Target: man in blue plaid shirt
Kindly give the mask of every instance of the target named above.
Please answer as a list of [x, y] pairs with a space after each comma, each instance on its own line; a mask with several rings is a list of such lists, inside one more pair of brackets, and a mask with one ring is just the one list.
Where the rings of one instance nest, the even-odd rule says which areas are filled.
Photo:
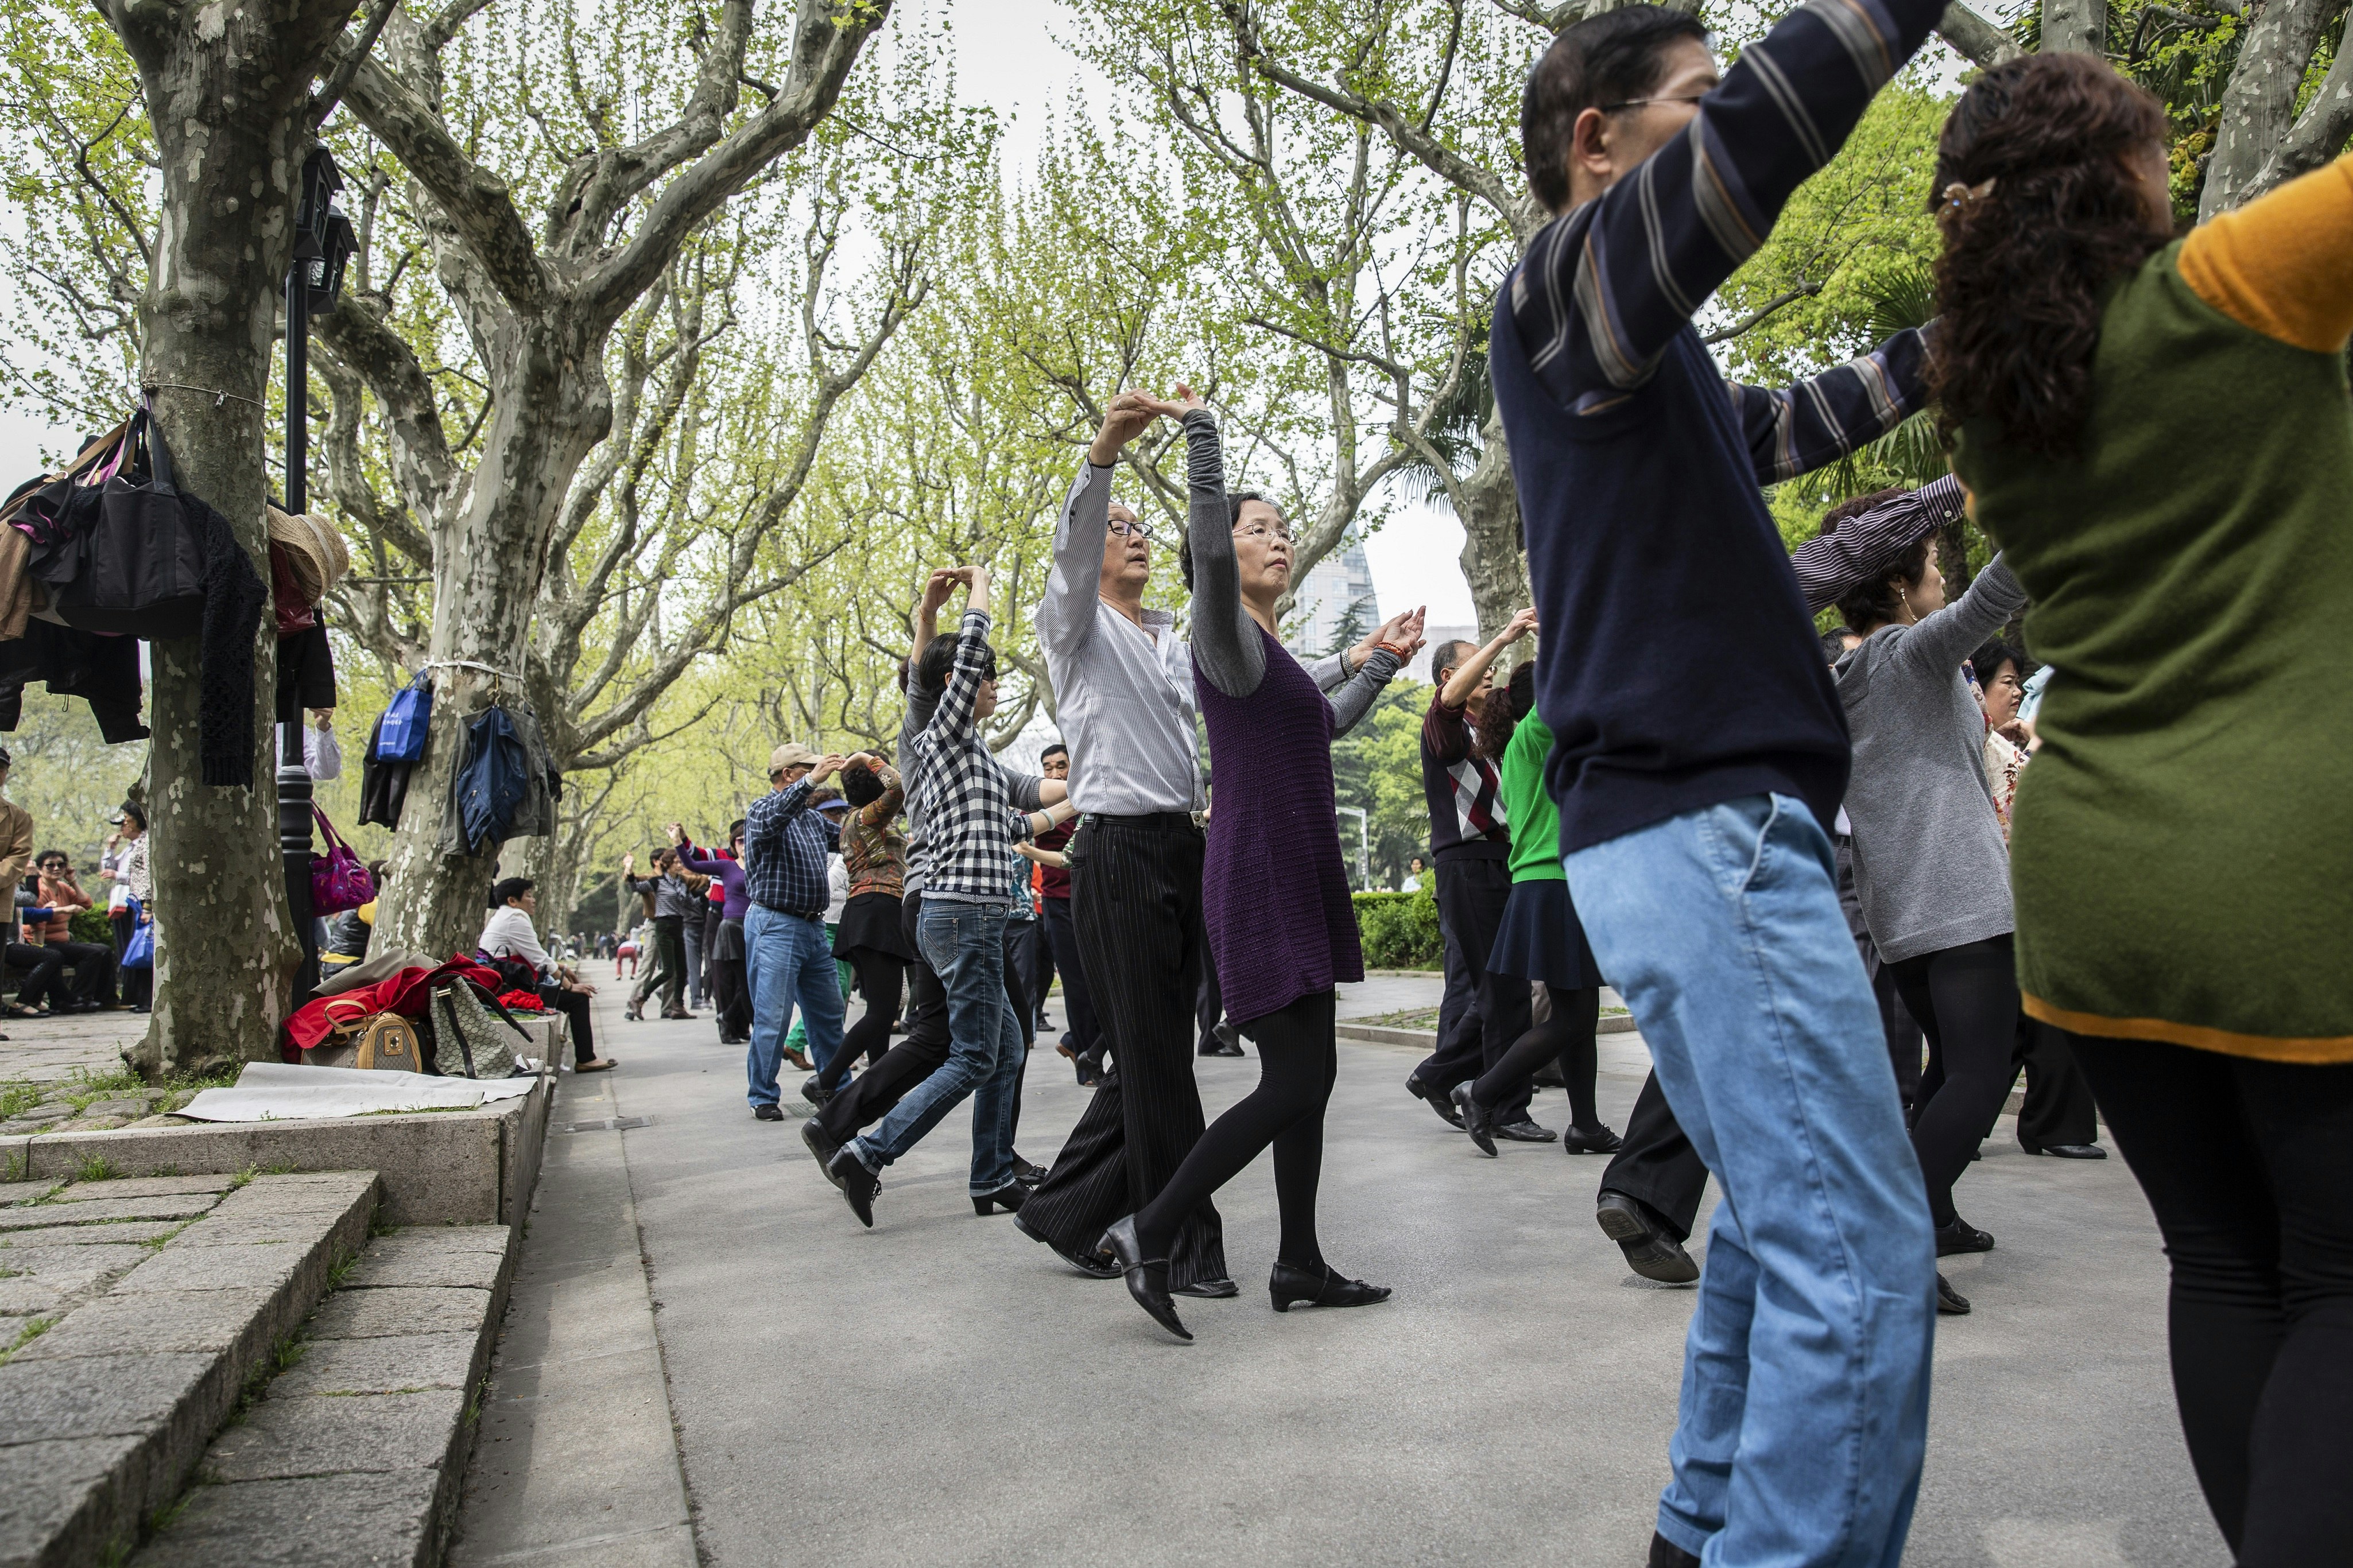
[[752, 804], [745, 813], [744, 876], [749, 902], [744, 921], [745, 976], [754, 1016], [747, 1059], [748, 1103], [762, 1121], [783, 1121], [777, 1081], [782, 1043], [797, 996], [804, 1012], [811, 1049], [823, 1060], [841, 1046], [845, 1011], [823, 919], [830, 900], [827, 858], [836, 845], [835, 829], [807, 805], [814, 787], [840, 770], [845, 759], [789, 742], [772, 752], [769, 773], [773, 791]]
[[963, 1100], [975, 1096], [973, 1159], [968, 1189], [978, 1213], [1018, 1210], [1026, 1191], [1015, 1178], [1011, 1124], [1025, 1053], [1019, 1020], [1004, 982], [1004, 931], [1017, 895], [1013, 844], [1071, 816], [1068, 803], [1034, 814], [1015, 811], [1008, 800], [1004, 777], [977, 727], [997, 706], [995, 657], [988, 645], [990, 580], [985, 566], [957, 569], [970, 596], [958, 637], [936, 639], [923, 650], [914, 677], [923, 692], [940, 692], [939, 707], [902, 758], [916, 815], [923, 823], [923, 901], [917, 935], [923, 957], [942, 978], [949, 1014], [950, 1058], [897, 1103], [875, 1128], [839, 1148], [826, 1170], [862, 1224], [871, 1226], [879, 1171], [903, 1155]]

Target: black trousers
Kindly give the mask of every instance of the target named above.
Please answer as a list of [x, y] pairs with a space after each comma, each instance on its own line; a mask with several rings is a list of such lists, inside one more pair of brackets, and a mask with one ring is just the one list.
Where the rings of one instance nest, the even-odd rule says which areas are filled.
[[856, 978], [856, 991], [865, 1004], [861, 1018], [846, 1032], [842, 1047], [837, 1051], [818, 1076], [820, 1086], [828, 1091], [838, 1087], [856, 1059], [862, 1058], [871, 1065], [879, 1065], [891, 1049], [891, 1036], [896, 1022], [908, 964], [895, 954], [862, 945], [849, 955]]
[[701, 1007], [704, 1001], [705, 921], [702, 915], [681, 918], [681, 934], [686, 980], [686, 995], [691, 1006]]
[[114, 998], [115, 952], [107, 945], [68, 941], [49, 942], [48, 946], [61, 955], [64, 965], [73, 971], [72, 1000], [85, 1004], [106, 1004]]
[[110, 921], [112, 927], [121, 1000], [132, 1006], [152, 1005], [153, 968], [124, 969], [120, 966], [120, 960], [137, 927], [137, 917], [126, 910], [110, 912]]
[[2018, 1142], [2031, 1152], [2057, 1145], [2094, 1143], [2097, 1140], [2096, 1108], [2089, 1083], [2075, 1058], [2065, 1032], [2021, 1015], [2017, 1056], [2025, 1071], [2026, 1087], [2017, 1129]]
[[1046, 1004], [1057, 974], [1058, 962], [1046, 923], [1044, 906], [1049, 900], [1039, 898], [1039, 914], [1037, 922], [1037, 938], [1031, 948], [1027, 979], [1029, 994], [1033, 998], [1032, 1017], [1034, 1027], [1041, 1030], [1047, 1026]]
[[64, 981], [65, 955], [58, 948], [11, 941], [5, 947], [5, 970], [27, 972], [14, 998], [18, 1005], [28, 1007], [39, 1005], [45, 1001], [54, 1005], [65, 1001]]
[[708, 960], [711, 992], [717, 1031], [723, 1044], [741, 1044], [749, 1040], [753, 1019], [740, 920], [732, 922], [722, 917], [711, 942]]
[[1043, 899], [1045, 935], [1063, 986], [1066, 1031], [1071, 1036], [1073, 1050], [1100, 1063], [1100, 1026], [1079, 955], [1069, 899]]
[[1023, 1082], [1026, 1078], [1026, 1054], [1034, 1047], [1039, 994], [1031, 991], [1031, 974], [1042, 939], [1039, 921], [1008, 921], [1003, 934], [1004, 982], [1008, 1001], [1018, 1022], [1025, 1055], [1024, 1069], [1014, 1079], [1008, 1124], [1008, 1145], [1018, 1136]]
[[[1202, 834], [1186, 818], [1173, 814], [1146, 823], [1090, 817], [1067, 847], [1072, 878], [1071, 912], [1085, 973], [1095, 979], [1102, 1027], [1118, 1070], [1100, 1086], [1036, 1194], [1023, 1205], [1024, 1226], [1068, 1253], [1092, 1253], [1110, 1223], [1144, 1208], [1158, 1194], [1202, 1134], [1204, 1121], [1194, 1069], [1197, 997], [1206, 947], [1201, 917]], [[1221, 1219], [1212, 1204], [1203, 1200], [1187, 1213], [1168, 1252], [1172, 1285], [1227, 1277]]]
[[[1435, 871], [1441, 930], [1450, 942], [1450, 986], [1454, 963], [1467, 975], [1475, 998], [1450, 1036], [1441, 1032], [1437, 1050], [1413, 1070], [1421, 1083], [1441, 1093], [1493, 1069], [1504, 1053], [1530, 1026], [1529, 988], [1526, 980], [1490, 974], [1486, 966], [1509, 900], [1512, 878], [1507, 861], [1500, 858], [1460, 858], [1438, 862]], [[1531, 1089], [1524, 1084], [1493, 1109], [1499, 1124], [1525, 1120]]]
[[1926, 1181], [1932, 1221], [1940, 1227], [1956, 1221], [1952, 1188], [2000, 1115], [2017, 1071], [2015, 1050], [2021, 1012], [2012, 938], [2008, 935], [1916, 955], [1889, 964], [1905, 1005], [1925, 1031], [1943, 1070], [1934, 1082], [1925, 1079], [1912, 1126], [1912, 1142]]
[[[867, 1126], [887, 1114], [909, 1090], [945, 1062], [949, 1054], [949, 1031], [944, 987], [935, 971], [920, 957], [906, 969], [908, 1003], [905, 1037], [827, 1104], [818, 1119], [829, 1142], [845, 1144]], [[923, 900], [920, 890], [903, 896], [901, 918], [902, 939], [912, 952], [922, 952], [916, 939]]]
[[1708, 1178], [1707, 1170], [1673, 1116], [1654, 1071], [1647, 1077], [1631, 1110], [1620, 1149], [1605, 1170], [1599, 1191], [1618, 1193], [1639, 1201], [1680, 1241], [1689, 1239]]
[[2101, 1114], [2155, 1213], [2170, 1266], [2169, 1327], [2174, 1385], [2187, 1444], [2205, 1497], [2241, 1568], [2344, 1563], [2353, 1527], [2353, 1065], [2283, 1064], [2154, 1042], [2069, 1036], [2067, 1043], [2090, 1082]]
[[565, 989], [559, 985], [548, 984], [539, 987], [539, 994], [546, 1005], [561, 1013], [566, 1019], [576, 1064], [587, 1062], [596, 1057], [591, 1019], [591, 1000], [587, 994]]

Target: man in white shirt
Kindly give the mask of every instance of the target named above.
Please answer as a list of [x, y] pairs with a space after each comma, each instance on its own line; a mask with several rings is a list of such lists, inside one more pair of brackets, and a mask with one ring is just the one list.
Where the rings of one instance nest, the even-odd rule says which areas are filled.
[[539, 940], [533, 923], [536, 907], [533, 883], [526, 878], [513, 877], [501, 880], [492, 889], [494, 907], [487, 919], [478, 946], [492, 957], [520, 959], [531, 964], [541, 981], [539, 992], [543, 1003], [565, 1015], [575, 1047], [575, 1072], [605, 1071], [617, 1065], [615, 1059], [597, 1057], [594, 1047], [589, 999], [596, 988], [560, 970]]

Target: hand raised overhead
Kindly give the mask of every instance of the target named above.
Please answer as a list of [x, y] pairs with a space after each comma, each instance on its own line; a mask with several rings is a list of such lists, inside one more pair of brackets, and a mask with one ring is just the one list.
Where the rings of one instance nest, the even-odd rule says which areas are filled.
[[1100, 429], [1090, 449], [1090, 461], [1097, 467], [1107, 467], [1115, 461], [1121, 449], [1143, 432], [1163, 411], [1159, 402], [1142, 391], [1131, 389], [1114, 396], [1105, 411]]

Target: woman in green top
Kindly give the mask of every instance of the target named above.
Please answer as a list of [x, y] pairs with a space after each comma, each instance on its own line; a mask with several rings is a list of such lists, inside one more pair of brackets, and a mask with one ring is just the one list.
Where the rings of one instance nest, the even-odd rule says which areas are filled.
[[2188, 1447], [2208, 1503], [2241, 1567], [2345, 1561], [2353, 1525], [2353, 429], [2345, 353], [2353, 321], [2353, 158], [2342, 158], [2174, 239], [2163, 107], [2093, 56], [2034, 55], [1989, 70], [1965, 93], [1942, 134], [1936, 182], [1944, 244], [1934, 378], [1975, 514], [2031, 596], [2026, 635], [2054, 672], [2036, 721], [2040, 750], [2021, 780], [2010, 826], [2017, 960], [2025, 1011], [2066, 1034], [2116, 1144], [2148, 1197], [2170, 1260], [2173, 1377]]
[[1600, 975], [1567, 889], [1558, 847], [1558, 815], [1542, 780], [1554, 736], [1534, 710], [1535, 664], [1530, 659], [1514, 669], [1504, 692], [1490, 695], [1477, 736], [1482, 753], [1496, 763], [1511, 835], [1512, 888], [1486, 973], [1547, 985], [1551, 1016], [1522, 1035], [1481, 1078], [1457, 1086], [1451, 1095], [1471, 1139], [1490, 1158], [1498, 1154], [1491, 1129], [1493, 1109], [1511, 1100], [1546, 1063], [1558, 1058], [1571, 1101], [1572, 1124], [1563, 1136], [1563, 1149], [1570, 1154], [1614, 1152], [1622, 1140], [1598, 1118], [1595, 1096]]

